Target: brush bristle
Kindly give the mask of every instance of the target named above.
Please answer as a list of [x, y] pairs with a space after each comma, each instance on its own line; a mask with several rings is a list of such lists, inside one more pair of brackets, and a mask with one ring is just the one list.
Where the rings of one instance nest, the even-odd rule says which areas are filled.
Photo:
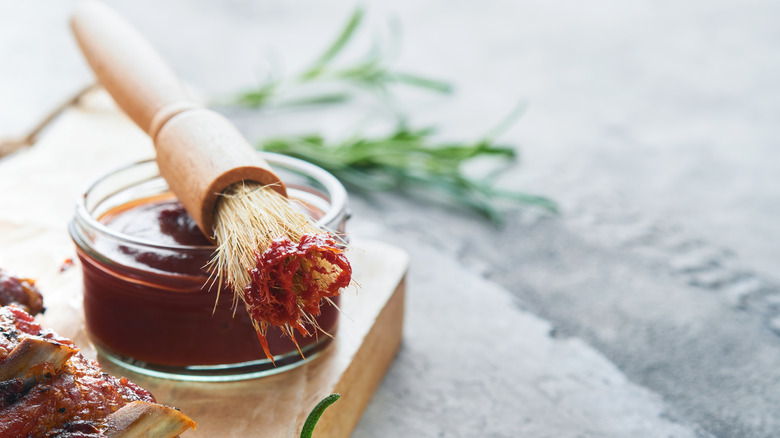
[[251, 182], [241, 182], [232, 185], [224, 191], [216, 206], [214, 238], [218, 243], [217, 251], [209, 266], [216, 282], [229, 285], [238, 296], [243, 298], [243, 289], [251, 280], [248, 270], [255, 266], [257, 254], [266, 250], [275, 238], [286, 237], [298, 243], [303, 235], [309, 233], [317, 234], [325, 232], [313, 224], [303, 215], [292, 208], [289, 200], [270, 187]]
[[342, 288], [350, 284], [352, 269], [343, 252], [343, 247], [333, 236], [314, 225], [302, 214], [295, 211], [289, 200], [268, 186], [244, 182], [231, 185], [218, 200], [215, 213], [215, 239], [218, 244], [216, 252], [209, 264], [213, 282], [218, 284], [218, 295], [223, 285], [227, 285], [234, 291], [234, 307], [241, 300], [251, 317], [263, 349], [270, 360], [274, 360], [266, 339], [269, 326], [277, 326], [298, 346], [294, 330], [307, 337], [318, 331], [325, 333], [314, 318], [320, 314], [320, 302], [337, 295]]

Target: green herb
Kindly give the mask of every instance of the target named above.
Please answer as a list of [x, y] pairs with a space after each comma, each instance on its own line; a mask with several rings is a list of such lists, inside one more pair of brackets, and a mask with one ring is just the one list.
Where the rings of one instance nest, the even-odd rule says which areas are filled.
[[[494, 180], [498, 171], [485, 178], [472, 178], [464, 173], [463, 165], [476, 158], [490, 157], [506, 160], [513, 160], [517, 154], [513, 148], [496, 144], [493, 139], [498, 132], [473, 143], [453, 142], [435, 143], [432, 137], [435, 133], [435, 128], [412, 129], [401, 123], [390, 135], [373, 138], [355, 137], [342, 141], [329, 143], [320, 135], [294, 136], [264, 140], [259, 144], [263, 150], [281, 153], [306, 160], [326, 169], [352, 188], [377, 191], [398, 190], [430, 189], [456, 203], [479, 212], [495, 223], [502, 222], [502, 215], [495, 201], [501, 200], [538, 205], [551, 211], [557, 211], [555, 203], [545, 197], [495, 188]], [[508, 125], [505, 120], [500, 126]]]
[[[286, 78], [269, 81], [252, 90], [248, 90], [235, 97], [235, 103], [251, 107], [264, 107], [272, 103], [278, 107], [331, 104], [346, 102], [353, 97], [354, 88], [358, 87], [372, 91], [386, 98], [389, 85], [402, 84], [441, 93], [448, 94], [452, 92], [452, 86], [446, 82], [409, 73], [395, 71], [390, 66], [390, 57], [386, 48], [375, 46], [372, 50], [357, 61], [343, 66], [335, 66], [334, 61], [344, 50], [353, 39], [364, 18], [364, 9], [358, 8], [353, 13], [337, 37], [317, 59], [304, 71]], [[293, 91], [306, 84], [331, 82], [340, 84], [348, 88], [344, 91], [312, 94], [296, 98], [286, 98]]]
[[316, 405], [307, 418], [301, 431], [300, 438], [311, 438], [315, 427], [320, 418], [326, 409], [340, 398], [340, 394], [335, 393], [326, 397]]
[[[411, 129], [403, 120], [387, 135], [372, 138], [356, 136], [338, 141], [328, 141], [320, 135], [299, 135], [261, 140], [259, 148], [304, 159], [325, 168], [354, 189], [379, 191], [398, 190], [415, 193], [434, 193], [437, 199], [445, 199], [479, 212], [495, 223], [502, 221], [500, 206], [501, 201], [537, 205], [556, 212], [556, 204], [545, 197], [496, 188], [497, 171], [483, 178], [470, 177], [464, 170], [465, 165], [474, 160], [489, 157], [508, 163], [516, 158], [514, 148], [497, 144], [495, 139], [520, 116], [522, 107], [515, 111], [485, 137], [473, 142], [439, 142], [434, 138], [435, 128]], [[379, 45], [353, 64], [337, 66], [335, 62], [356, 35], [365, 15], [363, 9], [358, 8], [351, 16], [336, 38], [310, 66], [297, 75], [268, 82], [237, 97], [237, 103], [251, 107], [316, 105], [342, 103], [351, 99], [355, 88], [370, 90], [384, 99], [391, 96], [391, 84], [403, 84], [442, 93], [452, 93], [452, 87], [445, 82], [391, 69], [387, 48]], [[309, 84], [329, 81], [347, 86], [344, 91], [315, 94], [299, 92]]]

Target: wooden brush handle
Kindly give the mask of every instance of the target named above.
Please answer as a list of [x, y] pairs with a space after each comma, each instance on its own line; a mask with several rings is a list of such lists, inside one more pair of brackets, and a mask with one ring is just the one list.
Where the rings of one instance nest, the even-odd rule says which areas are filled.
[[214, 209], [219, 195], [231, 184], [242, 181], [252, 181], [271, 186], [286, 197], [285, 187], [266, 163], [228, 120], [213, 111], [200, 108], [188, 98], [181, 83], [173, 71], [151, 45], [124, 20], [108, 7], [98, 2], [88, 2], [81, 5], [73, 17], [71, 23], [76, 40], [100, 83], [112, 96], [123, 111], [153, 139], [161, 174], [206, 236], [213, 235]]

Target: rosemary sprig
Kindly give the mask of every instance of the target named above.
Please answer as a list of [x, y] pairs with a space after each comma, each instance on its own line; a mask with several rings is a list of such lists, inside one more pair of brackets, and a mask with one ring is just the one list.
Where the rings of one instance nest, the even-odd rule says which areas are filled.
[[[450, 83], [409, 73], [395, 71], [390, 65], [390, 57], [386, 48], [380, 45], [376, 46], [368, 53], [353, 63], [340, 66], [334, 65], [334, 61], [345, 49], [354, 38], [366, 14], [362, 8], [358, 8], [353, 13], [338, 35], [322, 54], [305, 70], [286, 78], [270, 80], [254, 89], [248, 90], [235, 97], [235, 103], [245, 106], [259, 108], [273, 104], [278, 107], [331, 104], [342, 103], [351, 99], [356, 88], [364, 88], [386, 98], [389, 85], [400, 84], [446, 94], [451, 93], [453, 89]], [[310, 94], [303, 97], [293, 98], [284, 98], [293, 90], [298, 89], [302, 86], [316, 83], [334, 83], [342, 85], [343, 91]]]
[[301, 431], [300, 438], [311, 438], [315, 427], [320, 418], [326, 409], [340, 398], [340, 394], [334, 393], [326, 397], [317, 404], [308, 416]]
[[[494, 140], [518, 118], [523, 107], [515, 111], [485, 137], [475, 142], [436, 142], [434, 128], [412, 129], [402, 121], [387, 135], [371, 138], [357, 136], [334, 142], [330, 141], [319, 135], [300, 135], [267, 139], [258, 143], [260, 148], [301, 158], [325, 168], [354, 189], [379, 191], [396, 190], [418, 193], [427, 189], [439, 195], [437, 199], [446, 199], [481, 213], [495, 223], [502, 222], [502, 215], [497, 203], [504, 201], [537, 205], [556, 212], [556, 204], [545, 197], [500, 189], [493, 183], [498, 172], [483, 178], [470, 177], [462, 168], [471, 161], [485, 157], [492, 157], [505, 162], [515, 159], [515, 149], [499, 145]], [[254, 107], [330, 104], [346, 102], [352, 97], [355, 88], [368, 89], [384, 99], [391, 97], [390, 85], [403, 84], [441, 93], [452, 93], [452, 87], [446, 82], [409, 73], [396, 71], [389, 67], [388, 49], [379, 45], [353, 64], [337, 66], [335, 61], [354, 39], [365, 15], [364, 10], [357, 8], [332, 43], [303, 71], [290, 77], [269, 81], [257, 88], [240, 94], [237, 98], [238, 104]], [[306, 85], [320, 82], [335, 82], [347, 87], [342, 91], [301, 95], [301, 89], [307, 89]]]
[[462, 171], [465, 163], [478, 158], [491, 157], [503, 160], [513, 160], [516, 156], [514, 148], [498, 145], [490, 137], [471, 143], [450, 142], [436, 143], [433, 138], [435, 132], [434, 128], [412, 129], [401, 123], [394, 131], [387, 135], [373, 138], [356, 137], [336, 142], [329, 142], [320, 135], [306, 135], [269, 139], [261, 142], [260, 147], [264, 150], [281, 153], [307, 160], [329, 171], [346, 184], [355, 189], [373, 191], [429, 189], [444, 196], [450, 201], [473, 210], [485, 216], [495, 223], [500, 223], [503, 217], [495, 201], [502, 200], [536, 205], [552, 211], [557, 211], [556, 204], [545, 197], [495, 188], [493, 181], [495, 176], [484, 178], [472, 178]]

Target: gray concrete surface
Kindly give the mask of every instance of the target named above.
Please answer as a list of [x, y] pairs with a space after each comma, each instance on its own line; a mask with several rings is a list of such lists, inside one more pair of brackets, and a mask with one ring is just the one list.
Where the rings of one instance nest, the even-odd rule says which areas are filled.
[[[483, 2], [407, 1], [368, 4], [371, 32], [386, 30], [386, 17], [397, 16], [405, 28], [399, 68], [453, 79], [459, 93], [452, 99], [405, 93], [405, 107], [418, 122], [441, 125], [444, 138], [476, 138], [523, 99], [529, 103], [528, 113], [502, 139], [521, 148], [523, 162], [501, 182], [508, 187], [548, 194], [562, 205], [558, 217], [529, 208], [514, 209], [501, 229], [460, 211], [395, 194], [353, 198], [353, 233], [386, 239], [407, 249], [412, 255], [405, 343], [397, 360], [358, 427], [355, 436], [696, 437], [772, 437], [780, 435], [780, 337], [780, 225], [780, 132], [774, 119], [780, 114], [780, 7], [771, 1], [643, 1], [541, 2], [496, 0]], [[216, 1], [110, 2], [153, 40], [188, 81], [209, 96], [221, 96], [254, 83], [275, 59], [291, 72], [312, 58], [353, 7], [352, 3]], [[67, 34], [65, 19], [74, 1], [0, 2], [0, 133], [20, 131], [42, 110], [90, 79]], [[326, 113], [228, 113], [250, 137], [315, 129], [334, 135], [348, 131], [369, 118], [387, 116], [387, 109], [369, 101]]]

